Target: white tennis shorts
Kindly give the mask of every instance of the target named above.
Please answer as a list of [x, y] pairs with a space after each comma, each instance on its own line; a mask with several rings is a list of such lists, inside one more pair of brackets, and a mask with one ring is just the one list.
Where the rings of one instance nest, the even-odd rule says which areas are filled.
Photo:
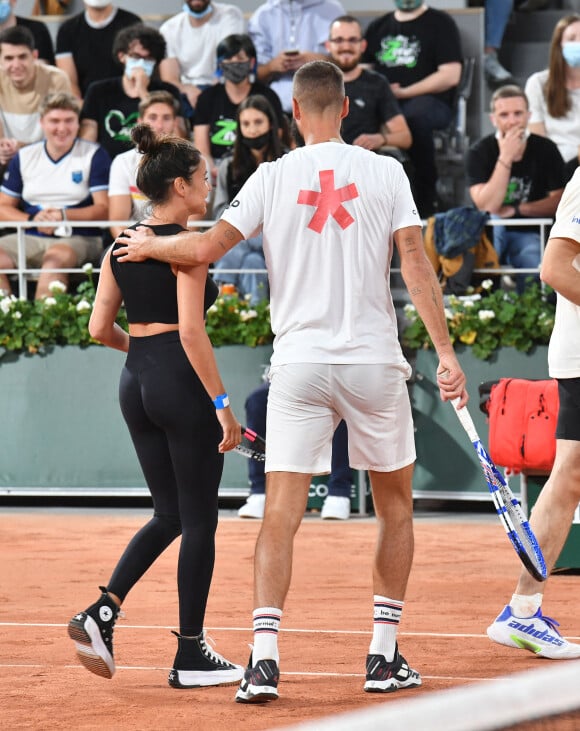
[[319, 364], [302, 363], [275, 366], [270, 369], [269, 377], [271, 382], [268, 398], [266, 437], [267, 444], [265, 472], [280, 471], [319, 474], [329, 473], [331, 468], [331, 446], [334, 430], [342, 418], [346, 421], [348, 430], [349, 460], [352, 468], [385, 472], [397, 470], [414, 462], [416, 457], [411, 409], [406, 382], [410, 374], [410, 367], [404, 364], [399, 367], [385, 364]]

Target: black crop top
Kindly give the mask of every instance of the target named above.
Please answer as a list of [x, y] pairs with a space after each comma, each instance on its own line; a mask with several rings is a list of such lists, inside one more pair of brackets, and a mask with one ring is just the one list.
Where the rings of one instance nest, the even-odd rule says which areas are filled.
[[[111, 254], [110, 259], [112, 271], [123, 297], [129, 323], [144, 323], [157, 322], [171, 324], [178, 324], [177, 279], [172, 270], [170, 264], [153, 259], [148, 259], [142, 262], [119, 262], [117, 258]], [[215, 301], [219, 290], [209, 274], [206, 279], [204, 299], [204, 314]], [[163, 225], [148, 226], [157, 236], [174, 235], [184, 230], [179, 224], [165, 224]], [[113, 250], [119, 247], [119, 244], [114, 244]], [[141, 224], [136, 224], [133, 228]]]

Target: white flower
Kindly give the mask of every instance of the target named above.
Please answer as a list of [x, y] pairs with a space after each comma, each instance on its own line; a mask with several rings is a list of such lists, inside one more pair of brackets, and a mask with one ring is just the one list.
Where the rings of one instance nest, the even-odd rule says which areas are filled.
[[20, 319], [22, 318], [22, 314], [19, 310], [15, 310], [12, 314], [12, 317], [15, 319]]
[[9, 297], [5, 297], [0, 300], [0, 308], [4, 314], [7, 314], [10, 310], [12, 306], [12, 299]]
[[467, 300], [463, 302], [463, 304], [465, 308], [469, 308], [473, 307], [475, 303], [474, 302], [472, 299], [467, 299]]
[[85, 299], [81, 299], [76, 306], [76, 310], [79, 312], [87, 311], [92, 309], [92, 305], [86, 300]]
[[53, 297], [46, 297], [43, 301], [45, 306], [48, 307], [58, 304], [55, 298]]
[[417, 312], [416, 307], [412, 304], [406, 304], [404, 307], [404, 313], [407, 318], [411, 320], [415, 320], [417, 316]]
[[257, 311], [253, 310], [249, 310], [245, 311], [241, 311], [240, 314], [240, 319], [244, 322], [257, 317]]
[[218, 312], [218, 307], [214, 304], [210, 306], [207, 311], [209, 315], [209, 313], [214, 313]]
[[65, 293], [67, 288], [66, 285], [59, 280], [54, 280], [49, 283], [49, 290], [52, 294]]
[[83, 272], [87, 274], [91, 274], [93, 271], [93, 264], [89, 262], [88, 262], [84, 264], [82, 268]]
[[478, 314], [479, 319], [484, 322], [495, 318], [495, 312], [492, 310], [480, 310]]
[[454, 314], [449, 308], [445, 308], [444, 311], [446, 319], [449, 320], [453, 319], [454, 315]]
[[493, 286], [493, 280], [489, 279], [486, 279], [482, 281], [481, 285], [482, 289], [487, 290], [491, 289]]

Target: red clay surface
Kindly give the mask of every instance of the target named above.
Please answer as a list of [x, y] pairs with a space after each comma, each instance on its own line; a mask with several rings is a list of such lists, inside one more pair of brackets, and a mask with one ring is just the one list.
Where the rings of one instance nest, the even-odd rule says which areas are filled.
[[[349, 710], [362, 709], [525, 669], [545, 667], [545, 662], [527, 653], [491, 644], [484, 630], [511, 596], [519, 563], [498, 522], [471, 518], [468, 522], [420, 520], [416, 526], [416, 551], [399, 638], [401, 651], [424, 678], [422, 688], [385, 695], [365, 694], [362, 689], [372, 618], [371, 560], [375, 530], [374, 522], [355, 518], [345, 523], [330, 523], [308, 516], [297, 537], [293, 581], [284, 616], [280, 643], [282, 676], [279, 701], [260, 707], [233, 703], [235, 687], [180, 691], [167, 686], [167, 671], [173, 660], [177, 642], [169, 631], [177, 624], [176, 571], [177, 544], [172, 546], [129, 595], [123, 608], [126, 615], [114, 632], [117, 674], [109, 681], [90, 674], [78, 662], [65, 628], [69, 618], [95, 600], [123, 547], [146, 518], [126, 510], [83, 514], [5, 509], [0, 516], [0, 726], [4, 729], [86, 729], [161, 730], [272, 729]], [[218, 529], [217, 562], [205, 624], [218, 652], [243, 665], [247, 662], [252, 604], [252, 558], [259, 522], [223, 518]], [[564, 635], [578, 634], [578, 577], [561, 575], [550, 578], [543, 610], [560, 621]]]

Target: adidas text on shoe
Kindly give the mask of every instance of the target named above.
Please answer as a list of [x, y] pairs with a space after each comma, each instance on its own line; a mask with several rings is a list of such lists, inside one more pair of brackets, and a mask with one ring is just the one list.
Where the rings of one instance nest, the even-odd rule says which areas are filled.
[[244, 676], [235, 697], [235, 701], [239, 703], [263, 703], [278, 699], [278, 692], [277, 687], [279, 679], [279, 670], [278, 665], [274, 659], [266, 659], [258, 661], [255, 666], [252, 666], [252, 656], [250, 656], [249, 664], [245, 671]]
[[198, 637], [184, 637], [174, 632], [178, 639], [178, 650], [174, 662], [173, 667], [168, 676], [168, 684], [174, 688], [183, 689], [216, 686], [222, 686], [235, 685], [242, 679], [244, 671], [242, 666], [231, 663], [212, 649], [207, 643], [204, 630]]
[[363, 691], [374, 693], [384, 693], [393, 692], [399, 689], [421, 686], [422, 682], [419, 673], [411, 668], [396, 647], [393, 661], [387, 661], [384, 655], [368, 654], [366, 664], [366, 680]]
[[568, 642], [558, 631], [559, 623], [553, 619], [542, 615], [541, 608], [530, 618], [521, 618], [513, 616], [510, 605], [507, 605], [496, 619], [487, 629], [487, 635], [494, 642], [515, 648], [528, 650], [538, 656], [553, 659], [567, 659], [580, 658], [580, 645]]
[[104, 678], [110, 679], [115, 672], [115, 665], [113, 657], [113, 645], [112, 641], [114, 625], [120, 613], [120, 609], [108, 594], [104, 587], [99, 587], [103, 593], [98, 601], [85, 610], [74, 616], [68, 624], [68, 635], [74, 642], [78, 658], [85, 668], [91, 672]]

